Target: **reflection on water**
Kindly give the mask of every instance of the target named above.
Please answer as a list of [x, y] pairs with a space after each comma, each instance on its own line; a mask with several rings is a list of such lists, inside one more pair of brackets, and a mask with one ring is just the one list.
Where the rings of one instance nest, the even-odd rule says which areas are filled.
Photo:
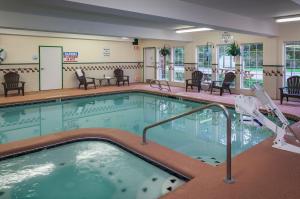
[[[196, 103], [147, 94], [137, 93], [128, 93], [126, 94], [120, 94], [86, 98], [65, 101], [4, 108], [0, 108], [0, 143], [4, 143], [57, 132], [62, 131], [81, 128], [93, 128], [97, 127], [116, 128], [132, 132], [141, 136], [142, 131], [145, 126], [179, 113], [185, 112], [203, 104]], [[178, 151], [194, 157], [208, 157], [218, 159], [218, 161], [223, 161], [226, 153], [226, 120], [222, 112], [217, 109], [208, 109], [203, 111], [152, 129], [149, 138], [159, 143]], [[232, 137], [233, 155], [237, 154], [262, 141], [271, 134], [268, 130], [239, 123], [239, 116], [231, 109], [232, 121]]]

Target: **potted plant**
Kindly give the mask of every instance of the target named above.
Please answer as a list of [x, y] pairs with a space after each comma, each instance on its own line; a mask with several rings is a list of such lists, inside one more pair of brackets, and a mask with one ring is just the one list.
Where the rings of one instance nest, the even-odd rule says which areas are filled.
[[236, 57], [241, 55], [241, 53], [239, 45], [235, 42], [231, 44], [230, 44], [228, 49], [227, 50], [227, 54], [231, 56]]
[[164, 61], [162, 71], [164, 77], [165, 75], [166, 65], [167, 65], [166, 61], [166, 57], [171, 55], [171, 51], [169, 47], [168, 49], [165, 45], [162, 49], [160, 49], [159, 53], [164, 59]]
[[165, 57], [170, 55], [171, 53], [170, 48], [166, 48], [165, 45], [159, 52], [161, 56]]

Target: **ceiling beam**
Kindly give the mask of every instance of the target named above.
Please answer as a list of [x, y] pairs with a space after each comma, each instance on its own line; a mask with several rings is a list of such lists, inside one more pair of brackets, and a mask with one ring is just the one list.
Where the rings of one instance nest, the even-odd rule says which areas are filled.
[[31, 30], [44, 31], [66, 33], [82, 34], [107, 36], [140, 38], [147, 39], [175, 40], [178, 41], [192, 41], [187, 35], [181, 35], [177, 34], [173, 31], [169, 30], [163, 30], [151, 28], [125, 25], [112, 24], [100, 22], [79, 20], [55, 17], [33, 15], [31, 14], [25, 14], [14, 12], [0, 11], [0, 19], [6, 19], [4, 20], [0, 20], [0, 27], [3, 28], [18, 29]]
[[115, 0], [63, 0], [66, 2], [72, 2], [77, 4], [88, 5], [100, 10], [104, 8], [110, 9], [111, 13], [133, 17], [142, 17], [140, 18], [159, 17], [164, 19], [175, 20], [188, 23], [189, 24], [197, 24], [200, 26], [208, 26], [220, 30], [226, 30], [243, 33], [256, 34], [266, 36], [278, 36], [278, 25], [273, 20], [267, 21], [252, 18], [207, 7], [178, 0], [121, 0], [123, 1]]

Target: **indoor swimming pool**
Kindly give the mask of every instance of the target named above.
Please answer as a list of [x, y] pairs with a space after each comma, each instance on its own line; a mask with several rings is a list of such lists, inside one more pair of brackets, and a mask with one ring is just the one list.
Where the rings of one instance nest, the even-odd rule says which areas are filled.
[[33, 199], [94, 199], [133, 198], [154, 199], [174, 190], [185, 182], [180, 176], [176, 177], [128, 152], [110, 143], [102, 141], [81, 141], [79, 142], [71, 143], [40, 151], [0, 161], [0, 199], [24, 198]]
[[[184, 100], [137, 92], [125, 93], [65, 100], [25, 105], [12, 106], [0, 108], [0, 143], [5, 143], [54, 133], [69, 130], [81, 128], [115, 128], [128, 131], [137, 135], [141, 135], [144, 127], [160, 120], [168, 118], [171, 116], [188, 111], [196, 107], [203, 106], [204, 104]], [[213, 165], [217, 165], [225, 161], [226, 157], [226, 120], [221, 110], [214, 108], [205, 110], [154, 128], [149, 131], [149, 139], [176, 151], [187, 155], [200, 161]], [[232, 157], [248, 149], [264, 140], [273, 134], [269, 130], [255, 126], [240, 123], [238, 114], [232, 109], [230, 109], [232, 120]]]

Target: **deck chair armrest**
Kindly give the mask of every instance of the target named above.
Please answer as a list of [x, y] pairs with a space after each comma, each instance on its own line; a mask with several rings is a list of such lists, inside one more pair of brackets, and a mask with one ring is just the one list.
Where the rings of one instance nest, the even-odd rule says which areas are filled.
[[192, 81], [192, 79], [186, 79], [186, 83], [189, 83], [187, 82]]
[[222, 83], [222, 81], [218, 80], [214, 80], [213, 82], [212, 80], [212, 85], [215, 85], [217, 83]]
[[123, 78], [127, 78], [125, 79], [129, 80], [129, 76], [123, 76]]
[[90, 77], [86, 77], [86, 79], [90, 79], [95, 80], [97, 78]]
[[288, 90], [288, 87], [283, 87], [279, 88], [280, 92], [283, 93]]

